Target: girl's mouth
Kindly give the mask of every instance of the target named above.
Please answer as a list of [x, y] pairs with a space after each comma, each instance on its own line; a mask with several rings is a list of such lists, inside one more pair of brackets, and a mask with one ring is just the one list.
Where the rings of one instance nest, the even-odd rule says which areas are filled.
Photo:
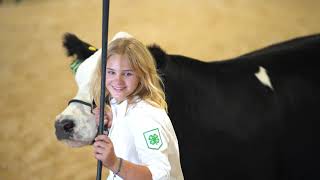
[[113, 89], [117, 91], [121, 91], [125, 89], [125, 87], [120, 87], [112, 86]]

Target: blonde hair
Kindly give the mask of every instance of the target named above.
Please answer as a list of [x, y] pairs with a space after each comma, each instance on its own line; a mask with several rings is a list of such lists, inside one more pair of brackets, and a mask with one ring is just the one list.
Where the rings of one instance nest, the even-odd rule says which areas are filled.
[[[156, 64], [154, 59], [146, 47], [139, 41], [133, 38], [121, 38], [114, 40], [108, 45], [107, 58], [108, 59], [112, 56], [117, 54], [120, 55], [124, 55], [128, 57], [130, 64], [137, 75], [139, 79], [139, 83], [137, 87], [131, 95], [129, 95], [128, 99], [130, 103], [136, 103], [134, 102], [130, 102], [136, 96], [154, 106], [165, 109], [167, 112], [167, 104], [165, 100], [165, 95], [162, 88], [162, 82], [157, 72], [156, 68]], [[93, 76], [92, 87], [91, 92], [96, 103], [99, 104], [100, 97], [101, 71], [101, 56], [100, 58]], [[106, 99], [109, 100], [110, 94], [106, 88]]]

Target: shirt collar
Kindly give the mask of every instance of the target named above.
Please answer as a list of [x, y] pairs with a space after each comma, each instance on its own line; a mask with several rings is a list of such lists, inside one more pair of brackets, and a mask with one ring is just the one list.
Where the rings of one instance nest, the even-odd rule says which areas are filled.
[[[110, 105], [119, 105], [126, 101], [127, 101], [129, 100], [125, 100], [119, 103], [117, 102], [115, 98], [111, 97], [110, 96], [110, 101], [109, 99]], [[131, 101], [133, 102], [133, 104], [138, 102], [142, 99], [138, 96], [134, 96]]]
[[133, 106], [141, 100], [141, 98], [137, 96], [136, 96], [132, 98], [132, 101], [133, 103], [129, 105], [128, 102], [128, 100], [125, 100], [119, 103], [115, 100], [117, 99], [111, 97], [110, 100], [110, 104], [112, 108], [113, 114], [114, 115], [118, 118], [121, 118], [125, 116], [129, 110], [129, 109], [135, 107]]

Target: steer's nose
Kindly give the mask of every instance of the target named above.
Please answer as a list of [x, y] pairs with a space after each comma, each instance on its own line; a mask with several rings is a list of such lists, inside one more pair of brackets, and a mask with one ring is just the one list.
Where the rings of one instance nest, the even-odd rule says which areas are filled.
[[75, 125], [73, 121], [69, 119], [63, 119], [65, 120], [57, 121], [55, 122], [56, 134], [58, 140], [66, 139], [70, 138], [73, 132], [73, 129]]

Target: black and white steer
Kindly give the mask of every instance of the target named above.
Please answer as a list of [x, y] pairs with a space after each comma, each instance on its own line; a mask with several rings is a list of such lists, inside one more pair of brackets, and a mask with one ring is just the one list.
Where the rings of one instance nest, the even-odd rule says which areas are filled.
[[[190, 180], [202, 179], [229, 180], [239, 179], [254, 180], [311, 180], [320, 179], [320, 118], [319, 114], [320, 92], [320, 80], [318, 64], [320, 60], [320, 35], [311, 35], [280, 43], [228, 60], [209, 62], [203, 62], [186, 56], [167, 54], [156, 45], [148, 47], [157, 62], [158, 69], [164, 81], [165, 91], [169, 108], [169, 114], [178, 137], [181, 156], [181, 161], [185, 179]], [[91, 107], [78, 103], [71, 103], [64, 112], [57, 117], [56, 124], [56, 130], [57, 138], [66, 142], [71, 146], [91, 145], [96, 133], [96, 126], [91, 113]], [[70, 55], [74, 55], [82, 62], [76, 74], [76, 79], [79, 89], [75, 98], [92, 104], [92, 96], [89, 92], [90, 80], [96, 62], [100, 55], [96, 50], [92, 50], [91, 45], [82, 41], [72, 34], [66, 34], [64, 44]]]

